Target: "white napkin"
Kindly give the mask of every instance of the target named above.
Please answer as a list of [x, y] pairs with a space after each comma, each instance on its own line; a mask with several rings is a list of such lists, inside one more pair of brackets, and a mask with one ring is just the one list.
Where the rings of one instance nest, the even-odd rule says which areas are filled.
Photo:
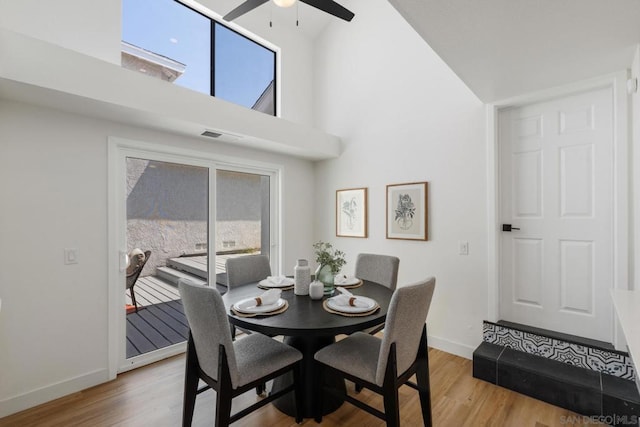
[[263, 306], [275, 304], [280, 298], [282, 290], [278, 289], [271, 289], [254, 298], [251, 298], [241, 302], [237, 307], [238, 309], [243, 310], [259, 306]]
[[369, 305], [367, 302], [360, 299], [347, 290], [341, 287], [337, 287], [337, 289], [341, 294], [331, 298], [334, 303], [339, 306], [347, 306], [367, 308]]
[[268, 276], [267, 279], [270, 283], [272, 283], [276, 285], [280, 285], [284, 283], [286, 281], [286, 277], [284, 276]]
[[279, 289], [269, 289], [268, 291], [264, 292], [256, 297], [252, 298], [248, 298], [239, 302], [235, 306], [236, 310], [253, 310], [257, 307], [266, 306], [272, 305], [278, 302], [283, 291]]

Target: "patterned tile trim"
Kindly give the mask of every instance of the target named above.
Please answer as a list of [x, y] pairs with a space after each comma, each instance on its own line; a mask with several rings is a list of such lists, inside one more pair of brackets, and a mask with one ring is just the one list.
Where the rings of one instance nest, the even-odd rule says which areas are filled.
[[483, 322], [483, 341], [554, 360], [604, 373], [625, 379], [635, 380], [636, 374], [629, 357], [620, 354], [543, 336], [508, 328], [488, 322]]

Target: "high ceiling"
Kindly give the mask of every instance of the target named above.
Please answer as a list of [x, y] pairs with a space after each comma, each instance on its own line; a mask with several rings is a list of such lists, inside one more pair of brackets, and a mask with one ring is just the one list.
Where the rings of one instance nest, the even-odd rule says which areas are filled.
[[636, 44], [640, 41], [640, 1], [636, 0], [388, 0], [422, 37], [483, 102], [490, 102], [598, 76], [630, 68]]
[[[358, 8], [373, 7], [380, 1], [389, 1], [418, 33], [483, 102], [492, 102], [619, 71], [630, 67], [636, 46], [640, 41], [640, 0], [336, 0], [341, 4], [353, 11], [358, 19]], [[235, 20], [237, 24], [246, 28], [268, 27], [270, 20], [273, 25], [294, 28], [299, 17], [299, 31], [311, 39], [317, 38], [328, 25], [350, 25], [336, 19], [303, 3], [286, 9], [278, 8], [270, 2]], [[202, 4], [222, 16], [245, 0], [199, 0]]]

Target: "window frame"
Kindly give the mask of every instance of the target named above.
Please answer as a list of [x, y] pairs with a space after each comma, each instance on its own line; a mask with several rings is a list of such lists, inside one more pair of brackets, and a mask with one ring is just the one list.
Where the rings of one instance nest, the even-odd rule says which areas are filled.
[[[173, 2], [190, 10], [202, 16], [210, 22], [210, 34], [209, 38], [210, 46], [210, 69], [209, 80], [210, 86], [209, 95], [215, 97], [216, 66], [215, 61], [215, 37], [216, 25], [220, 25], [247, 40], [260, 46], [273, 54], [273, 87], [274, 105], [273, 114], [269, 114], [258, 110], [254, 110], [275, 117], [280, 117], [280, 78], [279, 74], [280, 68], [280, 49], [272, 44], [265, 41], [233, 23], [223, 23], [220, 16], [202, 5], [192, 0], [172, 0]], [[244, 106], [228, 100], [219, 98], [224, 100], [249, 109], [253, 110], [253, 108]]]
[[[264, 48], [273, 54], [273, 83], [274, 87], [273, 91], [274, 95], [274, 109], [273, 116], [277, 117], [279, 100], [278, 91], [278, 84], [277, 63], [279, 60], [279, 55], [275, 50], [268, 47], [256, 40], [229, 26], [222, 23], [217, 20], [198, 12], [202, 15], [210, 19], [213, 25], [211, 25], [210, 47], [211, 51], [211, 82], [210, 80], [211, 88], [210, 87], [211, 96], [215, 96], [215, 78], [216, 74], [215, 57], [215, 44], [216, 40], [215, 35], [216, 30], [215, 26], [219, 25], [248, 40]], [[176, 2], [185, 5], [179, 0], [173, 0]], [[257, 102], [260, 97], [255, 100]]]

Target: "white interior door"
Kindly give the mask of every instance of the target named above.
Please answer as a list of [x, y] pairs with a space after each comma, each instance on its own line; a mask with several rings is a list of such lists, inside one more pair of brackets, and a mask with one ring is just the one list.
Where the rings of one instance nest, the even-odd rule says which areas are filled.
[[614, 177], [613, 164], [613, 99], [611, 87], [558, 99], [504, 110], [499, 113], [500, 173], [500, 216], [502, 224], [511, 224], [514, 230], [502, 232], [500, 251], [500, 317], [505, 320], [609, 342], [613, 339], [612, 306], [609, 291], [613, 286], [613, 242]]

